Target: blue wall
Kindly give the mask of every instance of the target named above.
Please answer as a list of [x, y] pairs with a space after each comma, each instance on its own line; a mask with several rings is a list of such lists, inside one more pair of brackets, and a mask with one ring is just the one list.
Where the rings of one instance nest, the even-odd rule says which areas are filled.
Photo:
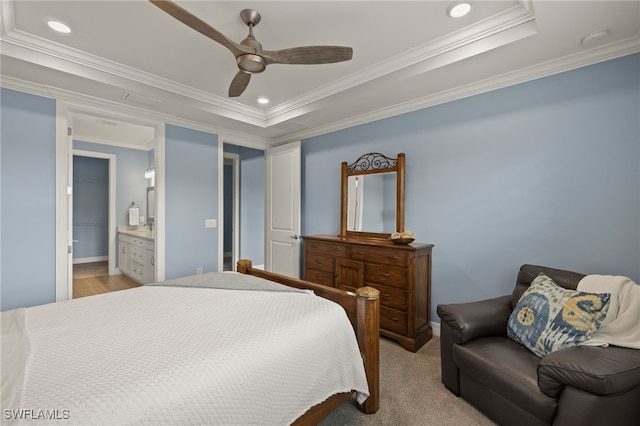
[[109, 242], [108, 237], [109, 197], [109, 163], [107, 159], [78, 156], [73, 156], [73, 260], [79, 259], [90, 258], [90, 261], [94, 261], [98, 258], [104, 258], [108, 257]]
[[433, 243], [432, 312], [437, 304], [476, 300], [511, 293], [519, 266], [524, 263], [540, 264], [587, 273], [627, 275], [640, 282], [640, 54], [626, 57], [476, 96], [316, 137], [303, 141], [303, 234], [335, 234], [339, 233], [340, 165], [342, 161], [353, 161], [365, 152], [378, 151], [394, 157], [399, 151], [407, 154], [405, 228], [414, 231], [418, 242]]
[[216, 135], [167, 124], [165, 132], [166, 159], [165, 174], [166, 183], [165, 198], [166, 228], [166, 255], [165, 278], [168, 279], [195, 274], [198, 267], [203, 267], [204, 272], [218, 271], [218, 236], [219, 228], [205, 228], [205, 219], [218, 219], [218, 139]]
[[[531, 82], [313, 138], [303, 141], [303, 234], [339, 233], [339, 163], [356, 159], [365, 152], [380, 151], [389, 155], [407, 152], [406, 228], [415, 231], [418, 241], [434, 243], [432, 304], [474, 300], [511, 292], [517, 268], [525, 261], [590, 273], [621, 274], [640, 282], [640, 55], [636, 54]], [[1, 95], [1, 281], [1, 310], [55, 301], [55, 101], [2, 88]], [[217, 217], [217, 136], [174, 126], [166, 126], [166, 278], [193, 274], [199, 265], [207, 271], [217, 270], [217, 229], [204, 229], [204, 219]], [[242, 254], [257, 263], [263, 249], [263, 200], [258, 210], [247, 206], [250, 191], [242, 191], [241, 223], [262, 226], [262, 231], [241, 234]], [[241, 180], [261, 182], [255, 197], [263, 196], [264, 160], [243, 160]], [[255, 254], [249, 247], [259, 234], [260, 242]], [[126, 221], [125, 210], [117, 213]]]
[[23, 306], [37, 305], [55, 301], [55, 163], [55, 124], [56, 104], [54, 100], [1, 88], [0, 95], [0, 179], [1, 183], [0, 232], [1, 236], [0, 263], [0, 309], [5, 310]]

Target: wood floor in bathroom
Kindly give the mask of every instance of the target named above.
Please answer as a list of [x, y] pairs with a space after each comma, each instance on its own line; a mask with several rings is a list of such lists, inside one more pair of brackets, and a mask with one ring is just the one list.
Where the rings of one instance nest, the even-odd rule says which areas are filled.
[[108, 264], [105, 260], [104, 262], [97, 262], [77, 264], [73, 265], [73, 298], [78, 298], [93, 295], [139, 287], [139, 284], [125, 275], [108, 275]]

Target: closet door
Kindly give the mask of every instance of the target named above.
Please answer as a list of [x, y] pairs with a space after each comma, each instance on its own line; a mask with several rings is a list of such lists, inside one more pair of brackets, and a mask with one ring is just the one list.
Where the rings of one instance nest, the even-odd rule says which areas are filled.
[[265, 159], [266, 187], [265, 266], [267, 270], [289, 276], [299, 278], [300, 262], [300, 201], [301, 197], [300, 170], [300, 142], [296, 142], [267, 150]]

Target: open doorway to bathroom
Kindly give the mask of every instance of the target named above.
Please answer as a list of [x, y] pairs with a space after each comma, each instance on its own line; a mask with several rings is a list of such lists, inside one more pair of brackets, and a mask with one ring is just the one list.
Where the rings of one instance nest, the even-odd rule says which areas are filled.
[[72, 232], [72, 283], [71, 294], [74, 298], [136, 287], [141, 284], [132, 277], [121, 273], [118, 239], [118, 229], [128, 225], [128, 205], [133, 202], [140, 207], [140, 223], [145, 223], [148, 180], [144, 174], [154, 165], [155, 128], [139, 125], [107, 118], [76, 113], [72, 117], [72, 157], [71, 168], [72, 194], [70, 206], [70, 228]]

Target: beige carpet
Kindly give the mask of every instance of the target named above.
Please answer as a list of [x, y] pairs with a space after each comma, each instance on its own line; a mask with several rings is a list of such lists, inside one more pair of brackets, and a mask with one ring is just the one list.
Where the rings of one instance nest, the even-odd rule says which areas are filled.
[[415, 354], [405, 350], [393, 341], [382, 338], [380, 352], [380, 409], [375, 415], [362, 414], [355, 405], [355, 401], [345, 402], [322, 422], [321, 426], [346, 425], [383, 425], [406, 426], [414, 425], [461, 426], [491, 426], [495, 424], [462, 399], [457, 397], [447, 390], [441, 382], [440, 373], [440, 356], [439, 337], [434, 337]]

